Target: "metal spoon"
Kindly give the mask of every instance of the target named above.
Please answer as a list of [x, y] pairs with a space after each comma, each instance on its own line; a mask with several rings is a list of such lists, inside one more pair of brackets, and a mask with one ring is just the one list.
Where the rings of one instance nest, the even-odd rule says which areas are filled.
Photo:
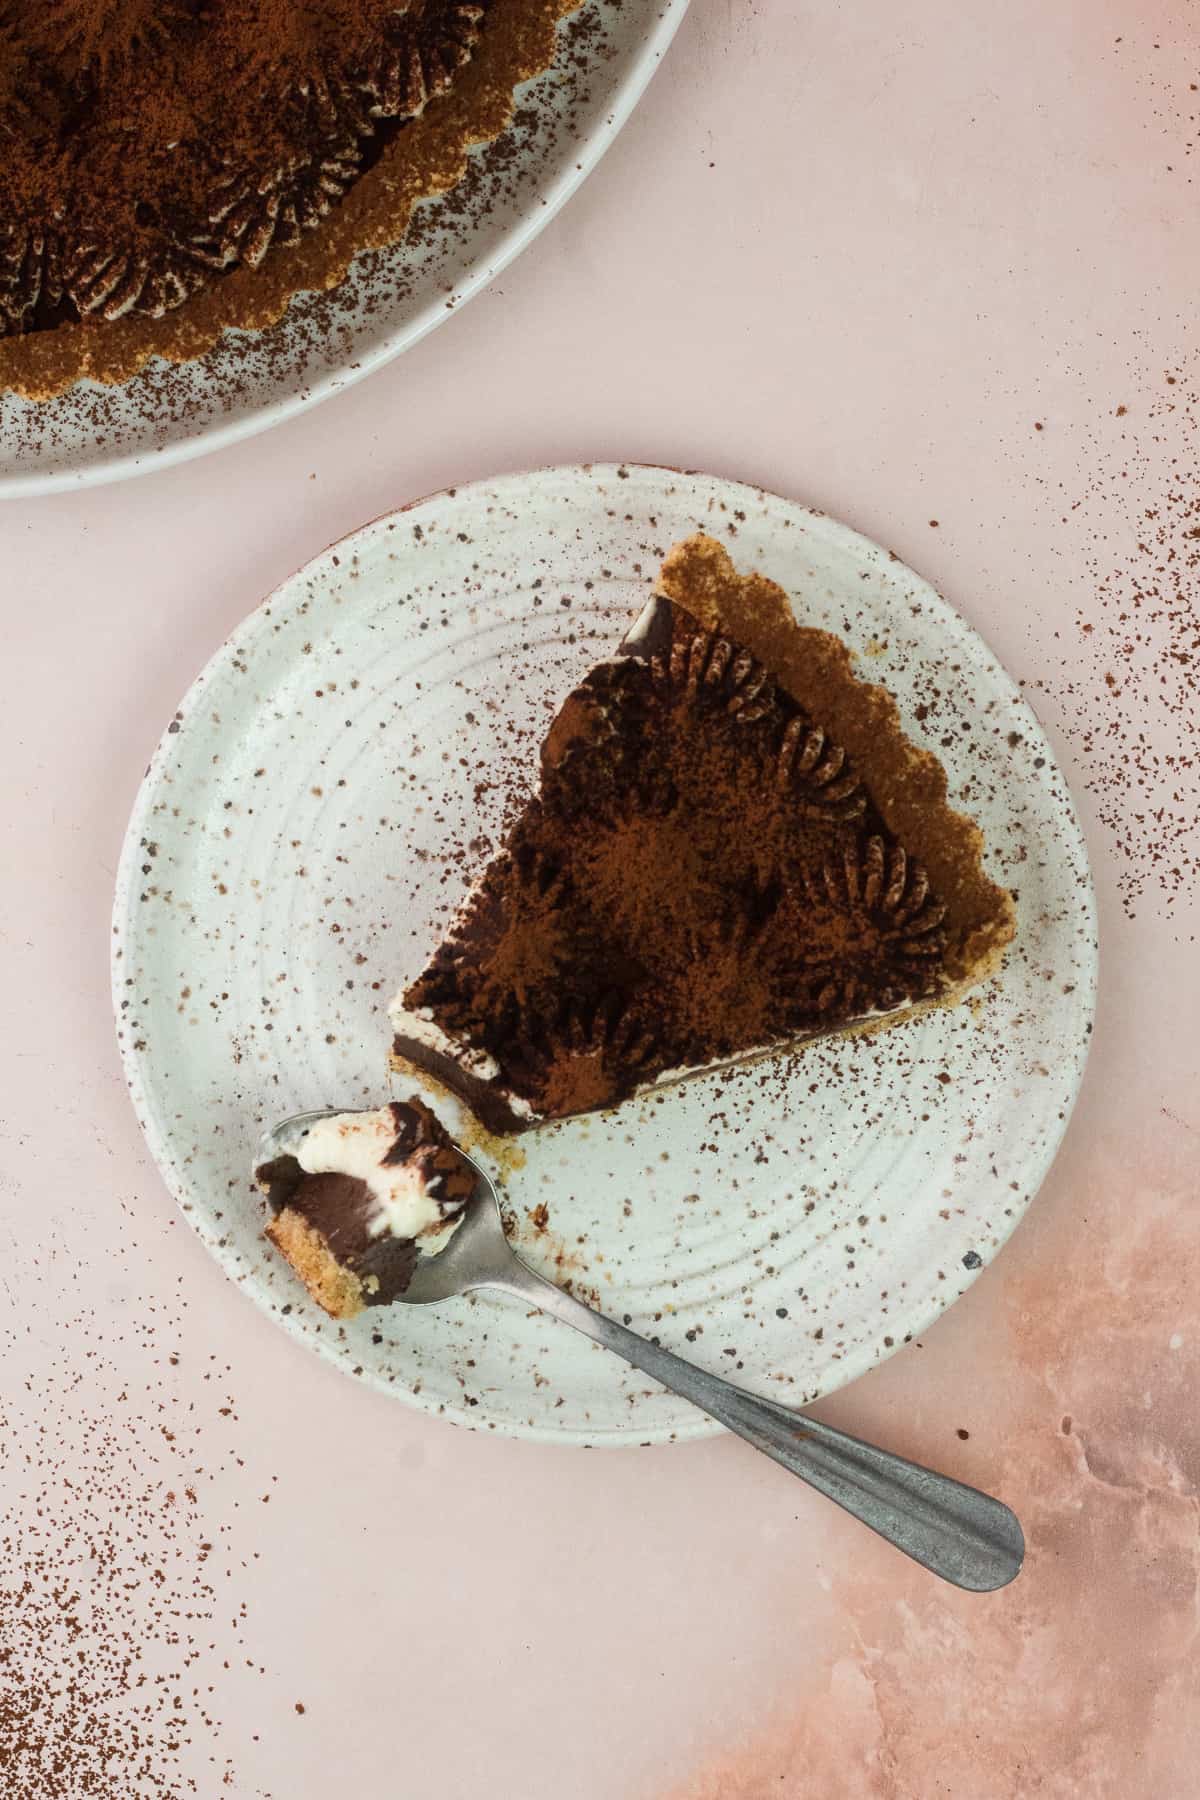
[[[402, 1304], [435, 1304], [466, 1293], [490, 1289], [509, 1295], [570, 1325], [686, 1399], [848, 1511], [923, 1566], [958, 1587], [985, 1593], [1012, 1582], [1022, 1566], [1025, 1544], [1015, 1513], [999, 1500], [712, 1375], [607, 1318], [533, 1271], [514, 1253], [505, 1236], [496, 1188], [484, 1168], [468, 1157], [480, 1175], [481, 1189], [444, 1252], [420, 1259]], [[295, 1152], [308, 1127], [336, 1109], [321, 1109], [295, 1115], [262, 1137], [256, 1166]]]

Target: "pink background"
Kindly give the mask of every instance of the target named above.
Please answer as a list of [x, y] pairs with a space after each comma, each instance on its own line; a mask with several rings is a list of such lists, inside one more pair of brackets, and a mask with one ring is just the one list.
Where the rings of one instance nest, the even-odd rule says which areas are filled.
[[[404, 358], [346, 395], [264, 438], [138, 483], [0, 509], [6, 803], [0, 823], [3, 1079], [0, 1083], [0, 1274], [5, 1286], [3, 1587], [10, 1595], [35, 1545], [47, 1555], [21, 1611], [6, 1606], [0, 1641], [55, 1667], [54, 1557], [91, 1593], [109, 1580], [81, 1519], [140, 1520], [122, 1551], [146, 1563], [122, 1603], [144, 1669], [159, 1669], [179, 1730], [151, 1737], [159, 1772], [111, 1779], [111, 1792], [287, 1797], [361, 1792], [423, 1800], [765, 1800], [765, 1796], [1186, 1796], [1197, 1762], [1198, 1227], [1195, 676], [1200, 529], [1196, 477], [1200, 14], [1185, 0], [1016, 0], [1009, 6], [695, 0], [665, 67], [597, 175], [500, 283]], [[1027, 1222], [975, 1288], [930, 1335], [826, 1406], [825, 1416], [1005, 1495], [1024, 1519], [1030, 1556], [1016, 1586], [987, 1599], [946, 1590], [735, 1441], [603, 1456], [477, 1438], [391, 1404], [308, 1356], [244, 1302], [178, 1219], [140, 1140], [117, 1068], [107, 989], [108, 908], [121, 834], [143, 764], [174, 703], [221, 637], [285, 574], [333, 538], [415, 494], [503, 469], [606, 457], [684, 464], [755, 481], [845, 517], [933, 578], [1025, 681], [1076, 785], [1096, 865], [1105, 963], [1095, 1053], [1067, 1144]], [[97, 1737], [51, 1701], [49, 1728], [77, 1782]], [[184, 1670], [154, 1595], [176, 1589], [195, 1657]], [[29, 1750], [6, 1792], [64, 1795]], [[155, 1505], [177, 1520], [158, 1547]]]

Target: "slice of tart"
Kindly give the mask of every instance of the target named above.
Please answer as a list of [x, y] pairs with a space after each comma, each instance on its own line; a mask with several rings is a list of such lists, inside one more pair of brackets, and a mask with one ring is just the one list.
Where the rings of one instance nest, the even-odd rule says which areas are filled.
[[438, 1254], [449, 1243], [477, 1189], [478, 1173], [455, 1146], [430, 1108], [416, 1097], [372, 1111], [328, 1115], [311, 1126], [292, 1154], [279, 1156], [255, 1171], [274, 1213], [265, 1233], [303, 1281], [311, 1296], [334, 1318], [350, 1319], [367, 1306], [389, 1304], [408, 1288], [419, 1256]]
[[721, 545], [699, 536], [671, 551], [654, 596], [611, 660], [599, 664], [564, 702], [541, 747], [541, 786], [474, 887], [424, 972], [393, 1001], [394, 1059], [440, 1079], [497, 1132], [615, 1105], [638, 1092], [829, 1034], [887, 1026], [930, 1006], [955, 1003], [996, 968], [1015, 928], [1012, 899], [984, 873], [980, 830], [946, 804], [946, 776], [935, 758], [906, 740], [890, 695], [857, 679], [846, 647], [828, 634], [797, 626], [783, 591], [760, 576], [739, 577]]

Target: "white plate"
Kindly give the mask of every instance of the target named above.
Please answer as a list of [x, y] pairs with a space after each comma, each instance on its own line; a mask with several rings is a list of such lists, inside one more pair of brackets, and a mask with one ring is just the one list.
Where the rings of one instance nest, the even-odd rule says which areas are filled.
[[[292, 578], [233, 635], [193, 686], [156, 751], [134, 811], [116, 889], [114, 987], [126, 1074], [150, 1147], [191, 1222], [231, 1276], [299, 1338], [386, 1391], [474, 1426], [583, 1443], [654, 1442], [717, 1428], [566, 1329], [497, 1297], [376, 1312], [342, 1328], [323, 1316], [267, 1245], [247, 1166], [260, 1125], [307, 1106], [376, 1104], [388, 1093], [386, 1001], [425, 962], [476, 858], [463, 842], [498, 836], [505, 800], [533, 775], [534, 748], [558, 699], [614, 642], [641, 604], [666, 548], [700, 526], [726, 539], [739, 565], [760, 567], [786, 586], [800, 617], [841, 633], [898, 698], [911, 733], [943, 757], [954, 793], [985, 827], [995, 874], [1019, 891], [1019, 934], [1001, 977], [973, 1006], [725, 1075], [523, 1140], [527, 1161], [505, 1178], [529, 1260], [597, 1295], [606, 1310], [744, 1385], [799, 1404], [831, 1391], [925, 1329], [999, 1250], [1037, 1189], [1062, 1135], [1079, 1084], [1092, 1017], [1096, 953], [1090, 873], [1071, 801], [1038, 724], [982, 641], [923, 580], [851, 530], [791, 502], [719, 479], [635, 466], [550, 470], [442, 493], [364, 528]], [[529, 1217], [541, 1202], [550, 1210], [544, 1232]]]
[[156, 358], [139, 376], [117, 387], [85, 381], [57, 399], [36, 405], [0, 391], [0, 498], [115, 480], [172, 464], [262, 431], [359, 380], [421, 339], [483, 288], [533, 240], [597, 164], [647, 86], [687, 8], [688, 0], [591, 0], [559, 29], [571, 42], [550, 71], [519, 89], [519, 113], [500, 143], [474, 151], [470, 179], [449, 195], [419, 206], [413, 229], [402, 244], [358, 258], [344, 283], [327, 295], [297, 295], [280, 325], [262, 333], [231, 332], [205, 357], [176, 367]]

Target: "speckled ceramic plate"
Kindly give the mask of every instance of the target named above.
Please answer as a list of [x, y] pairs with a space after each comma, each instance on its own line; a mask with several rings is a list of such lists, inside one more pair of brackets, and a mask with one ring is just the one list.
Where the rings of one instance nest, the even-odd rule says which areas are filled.
[[995, 875], [1019, 892], [1019, 934], [1001, 977], [966, 1006], [869, 1038], [823, 1044], [528, 1137], [503, 1179], [527, 1257], [642, 1331], [748, 1386], [801, 1405], [855, 1377], [927, 1327], [997, 1252], [1030, 1202], [1059, 1142], [1080, 1080], [1092, 1014], [1096, 953], [1089, 870], [1069, 794], [1036, 721], [979, 637], [923, 580], [851, 530], [788, 501], [717, 479], [644, 467], [551, 470], [436, 495], [359, 531], [288, 581], [218, 652], [183, 702], [156, 751], [135, 808], [117, 882], [114, 981], [122, 1053], [136, 1108], [158, 1163], [192, 1223], [232, 1277], [300, 1339], [389, 1393], [478, 1427], [579, 1443], [647, 1443], [717, 1429], [691, 1409], [564, 1328], [497, 1297], [370, 1314], [342, 1328], [319, 1313], [266, 1243], [247, 1163], [262, 1123], [316, 1104], [375, 1105], [389, 1090], [387, 998], [421, 966], [461, 893], [477, 847], [497, 839], [505, 798], [532, 779], [535, 746], [558, 699], [614, 643], [642, 603], [666, 548], [700, 526], [726, 540], [740, 566], [758, 566], [786, 586], [802, 619], [840, 632], [900, 701], [911, 734], [943, 757], [954, 794], [984, 825]]
[[297, 295], [280, 325], [259, 334], [231, 332], [205, 357], [176, 367], [155, 359], [136, 379], [111, 388], [87, 380], [52, 402], [33, 404], [0, 392], [0, 498], [124, 478], [215, 449], [276, 424], [360, 379], [420, 340], [484, 287], [533, 240], [601, 159], [649, 82], [687, 8], [688, 0], [589, 0], [560, 30], [567, 43], [553, 68], [520, 89], [517, 116], [502, 140], [473, 153], [469, 178], [448, 196], [422, 204], [402, 244], [358, 257], [346, 281], [328, 295]]

